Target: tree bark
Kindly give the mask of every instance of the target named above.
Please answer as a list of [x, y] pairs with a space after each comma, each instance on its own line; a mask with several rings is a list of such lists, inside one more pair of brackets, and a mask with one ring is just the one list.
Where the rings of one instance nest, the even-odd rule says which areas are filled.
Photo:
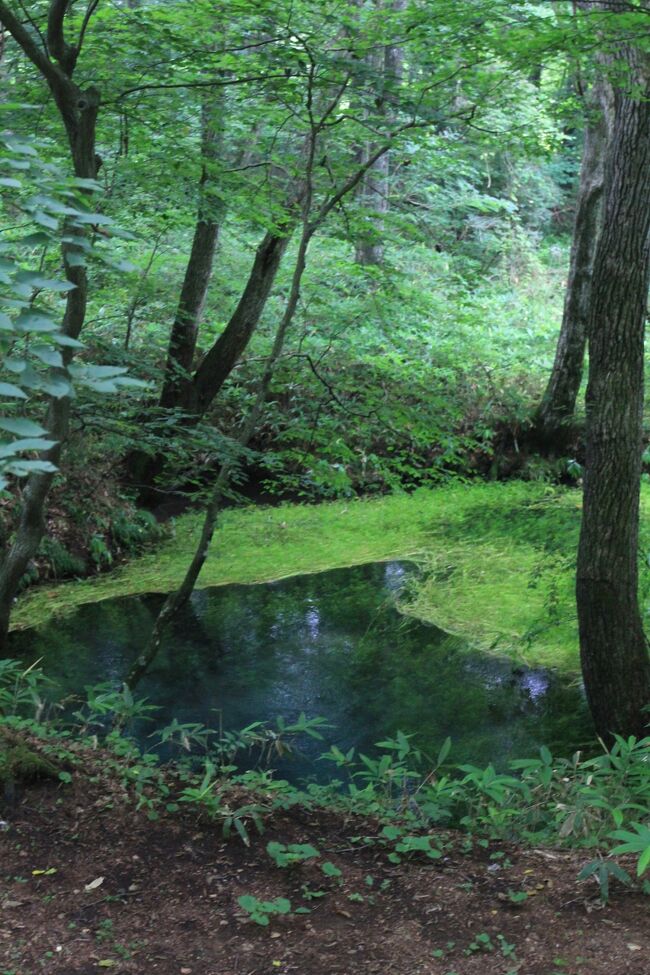
[[160, 407], [173, 408], [177, 403], [180, 390], [186, 382], [192, 368], [198, 334], [207, 297], [220, 230], [225, 210], [224, 202], [211, 192], [214, 175], [210, 169], [221, 156], [223, 145], [223, 115], [225, 104], [225, 88], [216, 88], [214, 92], [205, 96], [202, 107], [202, 136], [201, 140], [202, 168], [199, 186], [198, 211], [192, 245], [175, 318], [170, 335], [165, 373], [160, 400]]
[[603, 78], [595, 84], [589, 100], [573, 231], [569, 270], [562, 322], [551, 375], [533, 422], [534, 437], [547, 447], [553, 446], [561, 450], [570, 436], [570, 426], [582, 380], [587, 336], [587, 319], [589, 313], [593, 266], [601, 225], [601, 205], [604, 175], [604, 164], [611, 124], [611, 86]]
[[638, 602], [638, 565], [637, 560], [644, 390], [644, 336], [650, 266], [650, 57], [626, 48], [624, 54], [633, 76], [627, 86], [615, 89], [613, 130], [606, 172], [603, 227], [595, 255], [588, 324], [590, 366], [587, 395], [586, 459], [583, 512], [576, 585], [582, 669], [588, 701], [600, 736], [644, 734], [649, 718], [641, 709], [650, 702], [650, 660]]

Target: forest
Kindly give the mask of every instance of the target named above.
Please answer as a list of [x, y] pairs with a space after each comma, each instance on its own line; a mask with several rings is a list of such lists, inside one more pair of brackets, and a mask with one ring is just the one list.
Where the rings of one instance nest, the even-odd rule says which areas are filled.
[[0, 4], [0, 975], [155, 973], [162, 975], [352, 975], [648, 975], [650, 952], [650, 405], [645, 389], [645, 336], [650, 280], [650, 0], [5, 0]]

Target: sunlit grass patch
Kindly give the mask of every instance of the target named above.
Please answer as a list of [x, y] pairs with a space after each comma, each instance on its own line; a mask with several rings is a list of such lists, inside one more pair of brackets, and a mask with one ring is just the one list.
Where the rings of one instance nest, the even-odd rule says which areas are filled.
[[[422, 567], [422, 575], [405, 609], [412, 614], [465, 637], [479, 646], [501, 650], [528, 662], [578, 670], [576, 623], [573, 599], [573, 571], [580, 519], [580, 493], [557, 490], [542, 484], [513, 482], [506, 484], [463, 484], [382, 498], [311, 505], [289, 505], [228, 510], [224, 514], [199, 582], [201, 587], [238, 583], [261, 583], [293, 575], [390, 559], [410, 559]], [[93, 579], [36, 589], [20, 600], [13, 617], [18, 628], [41, 623], [52, 615], [70, 611], [82, 603], [131, 594], [168, 591], [179, 584], [197, 541], [201, 516], [191, 513], [176, 520], [173, 536], [155, 551], [109, 574]]]

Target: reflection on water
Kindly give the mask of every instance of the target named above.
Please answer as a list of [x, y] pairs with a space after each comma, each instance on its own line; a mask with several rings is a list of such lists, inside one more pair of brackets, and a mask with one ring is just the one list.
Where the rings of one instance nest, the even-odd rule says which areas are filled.
[[[402, 617], [394, 607], [394, 599], [412, 570], [397, 562], [337, 570], [254, 586], [230, 586], [198, 591], [168, 630], [158, 660], [137, 690], [161, 708], [155, 723], [161, 727], [173, 718], [216, 726], [222, 711], [224, 727], [233, 729], [281, 715], [292, 721], [302, 710], [309, 716], [324, 716], [334, 726], [329, 737], [345, 750], [354, 745], [368, 752], [375, 742], [400, 729], [413, 734], [418, 745], [433, 754], [447, 735], [453, 738], [452, 758], [459, 762], [503, 765], [508, 758], [533, 754], [542, 742], [565, 754], [591, 738], [591, 727], [582, 691], [550, 671], [513, 666], [512, 661], [471, 651], [464, 642], [428, 625]], [[42, 657], [44, 669], [70, 692], [99, 681], [120, 680], [146, 641], [163, 597], [156, 594], [105, 601], [84, 606], [75, 614], [38, 630], [16, 635], [11, 652], [32, 660]], [[310, 764], [324, 748], [316, 742], [294, 768], [293, 775], [330, 775], [328, 763]]]

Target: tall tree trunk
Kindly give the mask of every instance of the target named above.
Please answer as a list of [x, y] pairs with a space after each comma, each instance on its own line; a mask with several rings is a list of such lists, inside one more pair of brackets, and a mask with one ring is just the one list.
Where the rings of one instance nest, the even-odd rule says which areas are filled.
[[534, 435], [543, 444], [561, 449], [570, 434], [570, 425], [582, 379], [587, 337], [587, 319], [589, 313], [593, 266], [601, 225], [601, 205], [604, 175], [604, 164], [612, 121], [611, 86], [604, 78], [596, 83], [589, 99], [584, 135], [584, 142], [573, 231], [569, 270], [562, 323], [550, 378], [533, 422]]
[[650, 702], [650, 660], [638, 602], [638, 568], [637, 559], [644, 391], [644, 333], [650, 272], [650, 56], [627, 48], [624, 53], [632, 75], [625, 88], [615, 90], [614, 124], [606, 172], [603, 227], [595, 255], [588, 324], [590, 366], [587, 394], [586, 460], [583, 510], [576, 585], [582, 669], [588, 701], [600, 736], [643, 734], [650, 717], [641, 710]]
[[[368, 212], [365, 218], [366, 228], [359, 236], [355, 249], [355, 262], [363, 266], [377, 266], [383, 263], [385, 243], [384, 238], [385, 218], [389, 211], [390, 171], [390, 153], [385, 153], [377, 159], [367, 172], [361, 185], [360, 198]], [[401, 85], [403, 73], [403, 51], [400, 45], [387, 45], [384, 49], [370, 54], [368, 58], [369, 66], [375, 75], [378, 92], [377, 110], [384, 117], [388, 112], [397, 88]], [[397, 14], [406, 8], [406, 0], [388, 0], [386, 7]], [[361, 152], [361, 163], [366, 160], [372, 150], [372, 144], [367, 144]]]
[[[75, 176], [85, 179], [96, 178], [99, 161], [95, 152], [95, 133], [101, 93], [93, 86], [83, 90], [71, 80], [80, 47], [68, 44], [63, 34], [63, 21], [70, 2], [66, 0], [52, 0], [49, 7], [47, 36], [49, 53], [55, 62], [46, 55], [4, 2], [0, 2], [0, 20], [39, 71], [49, 86], [65, 127]], [[21, 500], [20, 517], [13, 541], [0, 560], [0, 651], [6, 643], [12, 606], [22, 577], [37, 551], [45, 530], [45, 506], [54, 475], [50, 473], [35, 473], [29, 477]], [[64, 243], [62, 249], [66, 278], [74, 287], [67, 295], [62, 331], [70, 338], [77, 339], [85, 321], [88, 287], [86, 268], [79, 261], [80, 251], [74, 244]], [[59, 459], [63, 443], [67, 437], [71, 404], [69, 395], [59, 398], [50, 397], [46, 426], [48, 438], [56, 441], [56, 445], [40, 456], [56, 464]], [[68, 366], [73, 354], [72, 348], [64, 348], [62, 352], [64, 366]], [[74, 235], [79, 236], [80, 230], [76, 227]]]
[[179, 392], [192, 368], [199, 328], [206, 302], [221, 225], [225, 210], [224, 202], [212, 192], [214, 176], [210, 169], [221, 156], [223, 144], [223, 116], [225, 105], [225, 87], [204, 96], [202, 107], [202, 135], [201, 140], [202, 168], [200, 180], [197, 219], [189, 258], [186, 269], [178, 306], [169, 341], [167, 361], [160, 400], [160, 407], [171, 408], [177, 404]]

